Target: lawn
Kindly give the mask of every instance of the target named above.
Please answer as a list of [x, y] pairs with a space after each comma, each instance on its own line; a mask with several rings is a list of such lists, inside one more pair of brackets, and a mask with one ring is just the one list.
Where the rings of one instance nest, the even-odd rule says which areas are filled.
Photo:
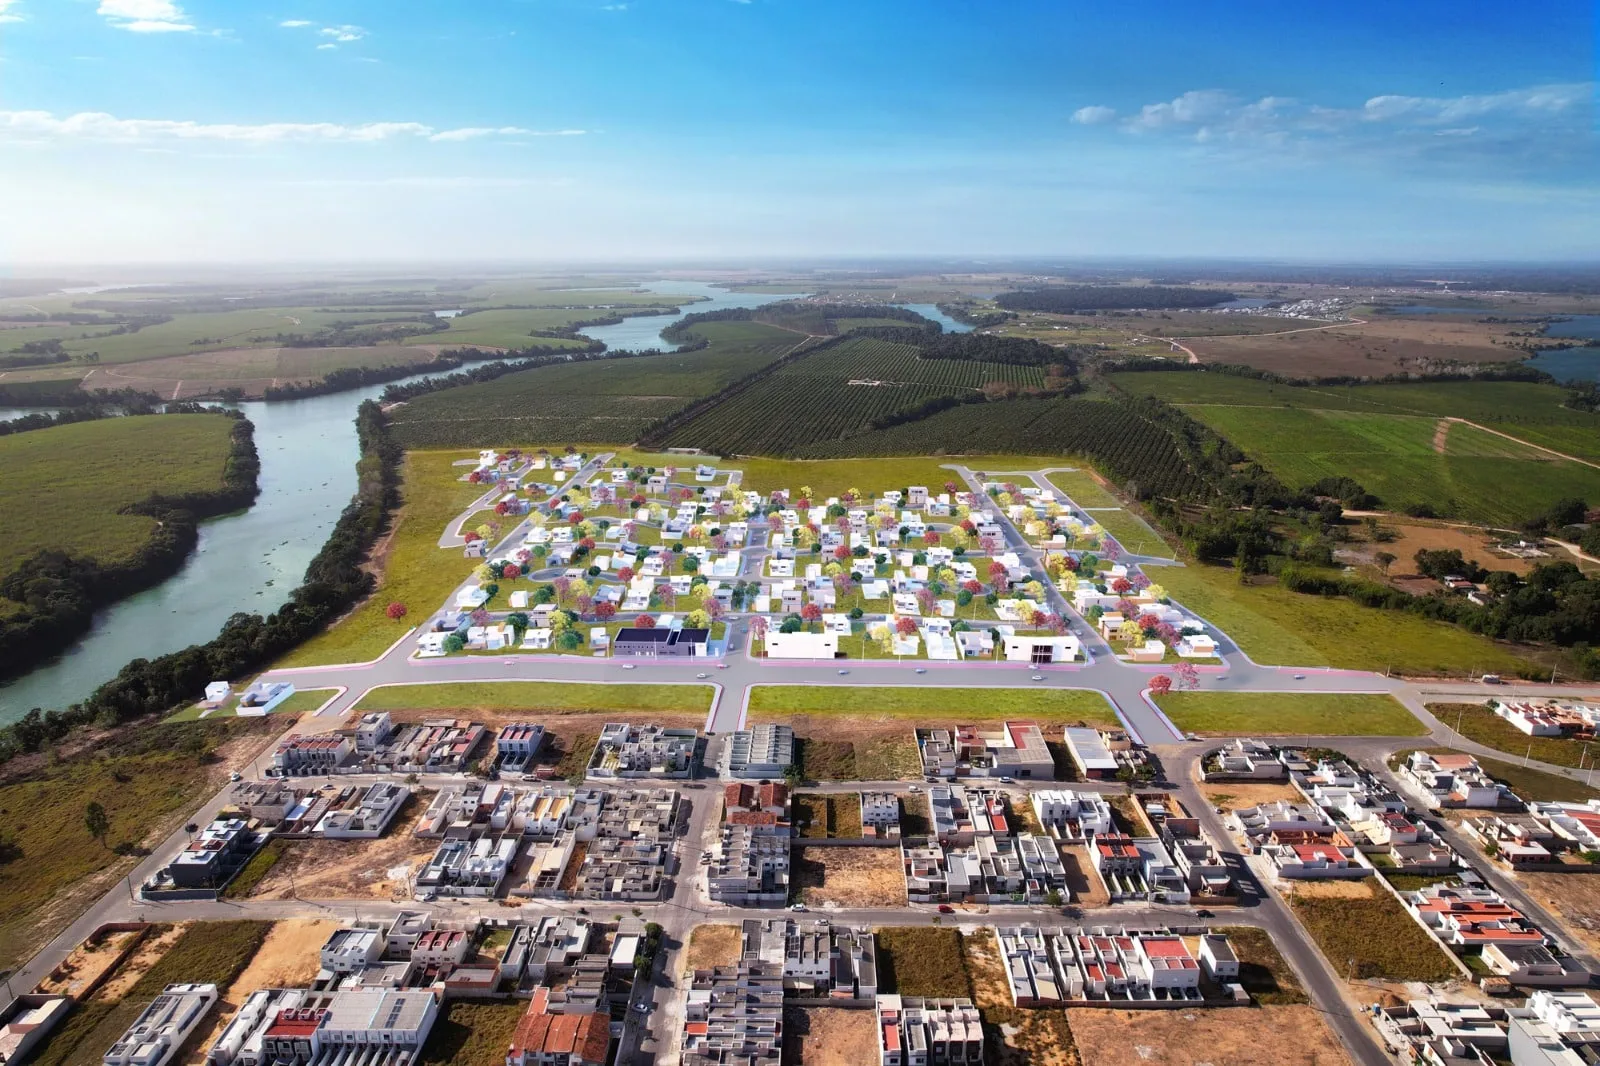
[[1347, 736], [1410, 736], [1426, 734], [1426, 728], [1393, 697], [1382, 694], [1223, 692], [1197, 691], [1193, 692], [1172, 692], [1155, 697], [1159, 706], [1182, 731], [1211, 735], [1289, 736], [1296, 735]]
[[[1581, 759], [1586, 766], [1592, 761], [1584, 756], [1589, 742], [1565, 736], [1530, 737], [1493, 712], [1487, 705], [1478, 703], [1427, 704], [1429, 710], [1445, 724], [1470, 740], [1512, 755], [1529, 756], [1540, 762], [1578, 768]], [[1600, 755], [1600, 748], [1596, 748], [1594, 754]]]
[[[402, 473], [403, 505], [386, 542], [380, 546], [381, 570], [377, 592], [350, 614], [285, 657], [278, 666], [297, 666], [366, 661], [377, 657], [420, 619], [442, 606], [451, 592], [472, 573], [473, 561], [463, 558], [459, 548], [440, 549], [437, 542], [452, 519], [484, 491], [481, 487], [456, 480], [461, 470], [451, 465], [454, 460], [469, 457], [463, 452], [408, 452]], [[386, 608], [392, 601], [406, 604], [414, 617], [397, 621], [387, 617]]]
[[[1514, 762], [1478, 756], [1479, 766], [1494, 779], [1510, 788], [1523, 800], [1542, 802], [1562, 802], [1585, 803], [1594, 798], [1600, 798], [1600, 791], [1578, 780], [1523, 766]], [[1396, 766], [1408, 756], [1408, 751], [1398, 751], [1389, 758]], [[1429, 748], [1428, 751], [1438, 754], [1462, 754], [1450, 748]]]
[[103, 419], [0, 437], [0, 575], [11, 572], [23, 560], [45, 547], [105, 562], [125, 560], [145, 544], [157, 524], [151, 517], [118, 514], [123, 508], [157, 494], [173, 495], [221, 490], [234, 422], [223, 416], [171, 415]]
[[876, 930], [880, 989], [893, 991], [903, 996], [940, 997], [971, 997], [971, 983], [964, 964], [960, 931], [934, 927], [881, 927]]
[[1241, 585], [1231, 568], [1193, 564], [1180, 567], [1148, 567], [1145, 573], [1183, 605], [1226, 633], [1257, 663], [1292, 666], [1325, 666], [1412, 675], [1503, 673], [1514, 676], [1531, 665], [1506, 646], [1451, 625], [1405, 612], [1364, 607], [1345, 598], [1303, 595], [1272, 584]]
[[[0, 786], [0, 832], [19, 854], [0, 866], [0, 969], [25, 959], [72, 921], [84, 906], [103, 893], [138, 860], [117, 855], [113, 849], [125, 843], [131, 849], [150, 846], [176, 826], [219, 781], [220, 771], [211, 754], [219, 744], [261, 742], [285, 728], [281, 719], [231, 719], [215, 722], [141, 727], [104, 743], [92, 751], [20, 773]], [[85, 808], [90, 801], [102, 804], [111, 823], [103, 845], [91, 838], [85, 825]]]
[[356, 710], [363, 713], [370, 711], [446, 710], [472, 714], [512, 711], [578, 713], [610, 713], [636, 715], [655, 713], [705, 714], [710, 708], [713, 690], [708, 684], [522, 682], [515, 681], [393, 685], [371, 689], [357, 703]]
[[1374, 978], [1398, 981], [1448, 981], [1460, 975], [1442, 948], [1416, 923], [1394, 897], [1379, 888], [1368, 898], [1347, 898], [1289, 895], [1290, 908], [1316, 942], [1335, 973], [1351, 980]]
[[759, 684], [750, 687], [749, 707], [752, 717], [775, 718], [799, 715], [855, 716], [868, 715], [973, 720], [1018, 719], [1067, 720], [1114, 727], [1118, 725], [1113, 706], [1099, 691], [1078, 689], [970, 688], [923, 685], [891, 686], [811, 686]]
[[170, 983], [213, 983], [224, 990], [245, 969], [272, 927], [270, 922], [242, 921], [198, 922], [188, 928], [162, 957], [133, 984], [119, 1001], [93, 999], [73, 1011], [31, 1060], [39, 1066], [99, 1066], [106, 1051], [160, 992]]
[[427, 1066], [503, 1066], [517, 1023], [526, 1011], [526, 1006], [520, 1002], [498, 1003], [478, 1003], [456, 1001], [446, 1005], [430, 1032], [421, 1052], [420, 1064]]

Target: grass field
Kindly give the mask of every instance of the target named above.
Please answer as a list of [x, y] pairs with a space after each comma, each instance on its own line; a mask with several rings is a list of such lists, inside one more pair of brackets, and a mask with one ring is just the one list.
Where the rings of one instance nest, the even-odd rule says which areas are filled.
[[280, 665], [307, 665], [370, 660], [380, 654], [414, 623], [389, 619], [385, 612], [390, 602], [404, 602], [417, 614], [431, 613], [472, 570], [470, 563], [462, 558], [460, 549], [440, 549], [437, 542], [446, 525], [482, 492], [482, 488], [456, 480], [460, 473], [451, 464], [466, 453], [436, 452], [408, 452], [402, 471], [402, 504], [385, 545], [380, 546], [382, 566], [375, 594], [328, 630], [294, 650]]
[[497, 1003], [474, 1003], [460, 1000], [447, 1004], [435, 1023], [421, 1051], [420, 1062], [423, 1066], [503, 1066], [517, 1023], [527, 1009], [521, 1002]]
[[1485, 703], [1440, 703], [1426, 705], [1442, 722], [1470, 740], [1513, 755], [1528, 756], [1540, 762], [1577, 768], [1590, 766], [1593, 760], [1589, 756], [1600, 756], [1600, 746], [1568, 736], [1530, 737], [1493, 712]]
[[801, 486], [811, 486], [818, 498], [837, 496], [852, 488], [871, 495], [921, 484], [934, 492], [943, 492], [946, 482], [954, 482], [964, 492], [968, 486], [949, 465], [963, 465], [976, 472], [990, 470], [1019, 471], [1057, 465], [1061, 460], [1047, 457], [1035, 457], [977, 454], [969, 456], [941, 456], [806, 460], [751, 458], [739, 458], [736, 463], [744, 472], [743, 487], [765, 494], [784, 487], [796, 492]]
[[74, 1009], [31, 1060], [39, 1066], [97, 1066], [107, 1050], [169, 983], [213, 983], [225, 989], [247, 966], [271, 928], [271, 923], [250, 921], [197, 922], [187, 928], [167, 952], [118, 999], [96, 998]]
[[129, 558], [145, 543], [156, 525], [152, 518], [117, 514], [120, 509], [154, 495], [220, 490], [234, 422], [222, 416], [174, 415], [102, 419], [0, 437], [0, 574], [8, 573], [35, 552], [46, 547], [107, 562]]
[[971, 997], [971, 983], [964, 965], [960, 932], [954, 929], [919, 927], [881, 927], [876, 930], [880, 989], [893, 991], [903, 996], [940, 997]]
[[[83, 378], [82, 387], [89, 389], [131, 388], [155, 393], [168, 400], [208, 395], [224, 388], [241, 388], [247, 397], [260, 397], [269, 386], [315, 381], [335, 370], [347, 368], [373, 368], [429, 362], [435, 358], [435, 349], [395, 343], [362, 347], [263, 347], [229, 348], [95, 368]], [[417, 344], [437, 344], [434, 336], [417, 337]]]
[[1531, 665], [1511, 648], [1465, 630], [1405, 612], [1368, 608], [1343, 598], [1302, 595], [1273, 584], [1240, 585], [1232, 569], [1194, 564], [1185, 567], [1149, 567], [1146, 574], [1185, 606], [1222, 630], [1257, 663], [1294, 666], [1325, 666], [1405, 674], [1475, 676], [1486, 671], [1514, 675]]
[[709, 685], [693, 684], [518, 682], [473, 682], [387, 686], [371, 690], [355, 705], [358, 711], [456, 710], [473, 713], [526, 709], [573, 713], [649, 714], [653, 712], [703, 714], [709, 710], [713, 690]]
[[[532, 332], [562, 330], [577, 322], [590, 321], [606, 315], [606, 311], [588, 308], [572, 309], [538, 308], [496, 308], [478, 311], [451, 319], [450, 330], [430, 335], [428, 339], [451, 345], [473, 345], [506, 348], [520, 348], [532, 345], [581, 347], [588, 342], [584, 339], [568, 340], [532, 336]], [[679, 306], [669, 302], [661, 302], [657, 305], [664, 308]], [[664, 324], [671, 319], [663, 316], [660, 321]]]
[[931, 686], [797, 686], [760, 684], [751, 687], [749, 705], [752, 718], [770, 719], [795, 715], [923, 717], [933, 719], [991, 720], [1014, 718], [1047, 721], [1081, 721], [1112, 726], [1117, 725], [1113, 707], [1099, 691], [1067, 689], [962, 688]]
[[1234, 735], [1409, 736], [1426, 734], [1426, 728], [1390, 695], [1375, 694], [1222, 692], [1196, 691], [1192, 692], [1172, 692], [1156, 697], [1156, 702], [1181, 730], [1208, 735]]
[[909, 780], [921, 777], [921, 761], [915, 743], [901, 730], [901, 735], [843, 739], [796, 735], [797, 764], [803, 777], [810, 780], [867, 781]]
[[[223, 767], [211, 756], [219, 747], [261, 743], [285, 727], [278, 719], [231, 719], [197, 724], [148, 726], [102, 744], [96, 750], [17, 774], [0, 787], [0, 829], [21, 855], [0, 865], [0, 968], [17, 963], [52, 937], [138, 860], [110, 850], [121, 843], [147, 847], [194, 807], [202, 795], [221, 782]], [[111, 823], [104, 845], [91, 838], [85, 825], [85, 808], [89, 802], [101, 803]]]
[[[270, 714], [278, 716], [295, 716], [316, 711], [336, 693], [337, 689], [300, 689], [275, 708]], [[202, 719], [203, 708], [198, 704], [192, 704], [164, 719], [163, 723], [169, 723], [204, 720], [211, 721], [237, 717], [237, 698], [231, 697], [224, 707], [212, 711]]]
[[1350, 980], [1373, 978], [1401, 981], [1447, 981], [1460, 975], [1444, 952], [1389, 893], [1380, 889], [1367, 898], [1331, 898], [1290, 894], [1290, 907], [1314, 940], [1335, 972]]

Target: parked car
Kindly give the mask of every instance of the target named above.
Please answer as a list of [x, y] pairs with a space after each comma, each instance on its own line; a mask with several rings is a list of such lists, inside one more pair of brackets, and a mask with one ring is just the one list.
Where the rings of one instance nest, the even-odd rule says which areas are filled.
[[789, 908], [790, 910], [796, 912], [804, 912], [807, 910], [807, 906], [803, 903], [794, 903]]
[[709, 677], [708, 673], [704, 672], [700, 672], [695, 676], [699, 679], [705, 679]]
[[1480, 678], [1482, 684], [1499, 685], [1504, 683], [1500, 675], [1494, 674], [1485, 674]]
[[1198, 909], [1196, 912], [1196, 916], [1200, 918], [1215, 918], [1215, 913], [1208, 909]]
[[940, 904], [937, 909], [939, 913], [946, 914], [954, 913], [954, 908], [947, 904]]

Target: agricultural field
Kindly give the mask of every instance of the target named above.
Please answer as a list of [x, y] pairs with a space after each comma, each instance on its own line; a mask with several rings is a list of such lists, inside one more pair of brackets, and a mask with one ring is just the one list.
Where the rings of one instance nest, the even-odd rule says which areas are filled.
[[118, 514], [123, 508], [157, 494], [173, 495], [221, 490], [234, 422], [227, 417], [204, 415], [164, 415], [108, 419], [70, 424], [0, 437], [0, 574], [10, 573], [21, 561], [45, 547], [105, 562], [125, 560], [142, 547], [156, 526], [154, 518]]
[[1291, 376], [1380, 375], [1415, 370], [1448, 361], [1467, 363], [1512, 363], [1525, 357], [1510, 332], [1518, 327], [1428, 314], [1412, 318], [1385, 315], [1322, 329], [1308, 328], [1299, 322], [1285, 321], [1281, 332], [1269, 335], [1192, 337], [1182, 341], [1202, 362], [1246, 365]]
[[1380, 498], [1384, 507], [1395, 511], [1425, 504], [1439, 515], [1513, 528], [1527, 517], [1544, 511], [1553, 500], [1564, 497], [1600, 498], [1600, 469], [1555, 457], [1544, 451], [1470, 425], [1427, 416], [1379, 414], [1343, 411], [1192, 405], [1184, 409], [1255, 458], [1291, 487], [1303, 487], [1329, 476], [1349, 476]]
[[385, 344], [363, 347], [238, 347], [94, 368], [84, 375], [79, 387], [86, 389], [132, 389], [153, 392], [167, 400], [209, 396], [224, 388], [241, 388], [247, 398], [260, 398], [268, 387], [317, 381], [334, 370], [353, 368], [367, 369], [432, 362], [440, 349], [430, 334], [428, 346]]
[[825, 347], [786, 366], [672, 432], [665, 442], [670, 446], [696, 446], [721, 454], [792, 455], [807, 445], [847, 437], [874, 428], [875, 422], [942, 396], [977, 395], [985, 384], [997, 381], [1036, 387], [1043, 384], [1042, 371], [1037, 367], [948, 359], [921, 359], [915, 346], [859, 337]]
[[[115, 884], [138, 860], [117, 854], [118, 845], [151, 846], [172, 831], [206, 794], [225, 783], [228, 769], [245, 764], [286, 726], [282, 719], [232, 719], [216, 722], [138, 727], [99, 741], [93, 751], [66, 755], [53, 764], [41, 756], [20, 757], [8, 764], [0, 781], [0, 828], [11, 849], [11, 860], [0, 864], [0, 969], [25, 959], [72, 921], [83, 907]], [[86, 827], [85, 810], [90, 801], [102, 804], [111, 824], [103, 842], [92, 839]]]
[[710, 341], [708, 349], [627, 359], [606, 359], [534, 368], [489, 381], [420, 396], [393, 410], [394, 435], [407, 447], [454, 446], [469, 447], [547, 440], [631, 442], [655, 421], [786, 354], [806, 338], [778, 328], [747, 322], [712, 322], [695, 329]]
[[1227, 692], [1197, 691], [1193, 692], [1172, 692], [1154, 697], [1157, 703], [1180, 730], [1207, 735], [1283, 736], [1296, 735], [1331, 736], [1405, 736], [1426, 734], [1426, 728], [1390, 695], [1376, 694]]
[[1254, 661], [1268, 665], [1334, 667], [1416, 675], [1478, 675], [1486, 671], [1514, 675], [1535, 667], [1514, 648], [1456, 627], [1406, 612], [1367, 608], [1345, 598], [1312, 596], [1292, 592], [1272, 582], [1241, 585], [1231, 568], [1199, 565], [1150, 568], [1149, 575], [1185, 607], [1224, 631]]
[[[472, 346], [514, 349], [531, 346], [582, 347], [588, 342], [583, 339], [552, 338], [541, 334], [569, 329], [577, 323], [594, 321], [612, 314], [609, 310], [589, 308], [499, 308], [477, 309], [451, 319], [449, 329], [429, 336], [428, 340], [451, 346]], [[650, 305], [634, 305], [643, 310], [658, 310], [664, 313], [680, 306], [672, 302], [660, 301]]]
[[1065, 399], [1031, 398], [958, 406], [919, 420], [841, 440], [821, 441], [796, 450], [799, 458], [835, 458], [873, 456], [940, 456], [980, 448], [986, 452], [1036, 455], [1042, 451], [1063, 456], [1089, 456], [1098, 470], [1125, 485], [1136, 484], [1143, 493], [1187, 498], [1205, 495], [1205, 485], [1189, 466], [1168, 432], [1142, 419], [1122, 402], [1076, 398]]

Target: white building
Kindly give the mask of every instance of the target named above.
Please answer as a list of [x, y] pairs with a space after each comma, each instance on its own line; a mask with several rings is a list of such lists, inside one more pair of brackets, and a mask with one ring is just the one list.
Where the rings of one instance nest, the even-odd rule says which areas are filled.
[[172, 984], [165, 988], [103, 1056], [104, 1066], [161, 1066], [169, 1060], [215, 1005], [220, 995], [215, 984]]
[[764, 639], [766, 657], [774, 659], [833, 659], [838, 654], [838, 632], [809, 633], [805, 632], [782, 633], [770, 628]]

